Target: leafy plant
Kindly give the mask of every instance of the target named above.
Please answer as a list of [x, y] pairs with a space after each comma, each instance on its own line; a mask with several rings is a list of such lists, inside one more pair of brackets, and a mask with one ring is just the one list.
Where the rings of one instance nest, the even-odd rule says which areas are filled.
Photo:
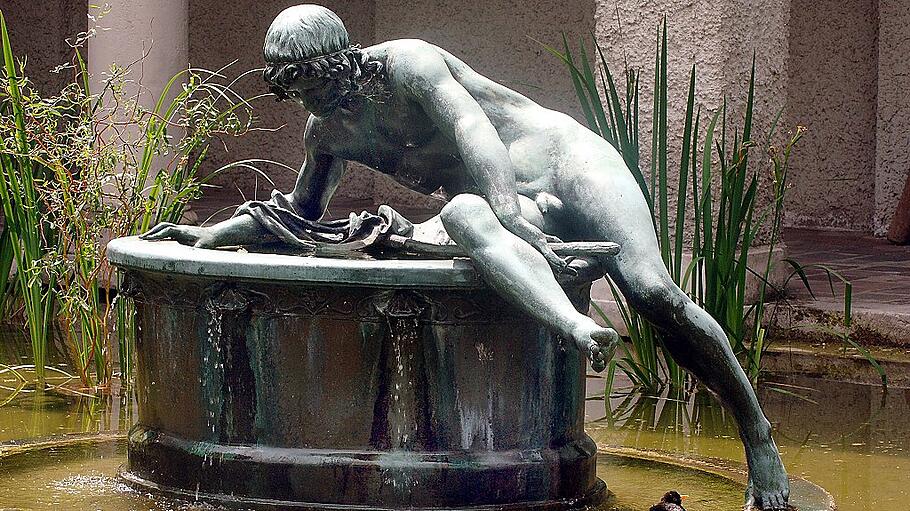
[[119, 366], [127, 375], [132, 365], [132, 345], [135, 333], [133, 305], [129, 299], [112, 299], [115, 275], [104, 254], [105, 239], [138, 234], [163, 221], [179, 221], [188, 202], [198, 197], [206, 183], [223, 171], [238, 166], [256, 169], [251, 162], [237, 162], [203, 176], [198, 173], [212, 143], [220, 137], [241, 135], [254, 128], [251, 104], [232, 90], [235, 81], [228, 81], [221, 70], [188, 69], [172, 77], [151, 109], [142, 107], [138, 92], [129, 93], [129, 69], [113, 65], [99, 93], [90, 91], [88, 73], [79, 48], [74, 48], [71, 83], [53, 97], [41, 97], [29, 84], [23, 63], [14, 58], [5, 23], [0, 13], [4, 69], [0, 77], [0, 197], [6, 222], [0, 240], [0, 292], [5, 292], [12, 267], [32, 344], [36, 374], [43, 379], [47, 341], [55, 318], [83, 385], [105, 385], [113, 375], [115, 350], [119, 355]]
[[[667, 25], [665, 18], [658, 28], [654, 65], [654, 90], [648, 175], [640, 168], [640, 131], [641, 71], [624, 66], [625, 90], [621, 96], [602, 48], [594, 40], [599, 84], [582, 41], [577, 59], [572, 53], [567, 39], [563, 37], [563, 51], [546, 47], [567, 66], [588, 127], [616, 148], [631, 171], [651, 209], [662, 258], [673, 280], [697, 303], [718, 321], [754, 384], [761, 372], [761, 357], [768, 346], [765, 327], [766, 300], [774, 289], [769, 279], [773, 271], [773, 251], [781, 236], [790, 154], [805, 131], [798, 127], [779, 151], [773, 146], [780, 114], [774, 119], [765, 143], [771, 164], [771, 196], [767, 206], [761, 205], [759, 174], [750, 164], [749, 153], [757, 147], [752, 131], [755, 87], [755, 62], [753, 58], [742, 128], [738, 128], [729, 121], [727, 100], [708, 120], [702, 132], [702, 111], [695, 103], [697, 75], [695, 64], [690, 70], [680, 154], [672, 160], [668, 143], [668, 70]], [[609, 283], [629, 338], [620, 358], [610, 364], [608, 376], [618, 367], [639, 387], [653, 393], [667, 385], [682, 386], [687, 378], [666, 350], [661, 332], [639, 315], [626, 303], [613, 283]], [[749, 256], [760, 233], [765, 234], [769, 244], [767, 254], [758, 271], [749, 268]], [[679, 160], [675, 210], [670, 207], [669, 161]], [[747, 292], [752, 281], [758, 282], [757, 302], [749, 306]], [[685, 254], [685, 227], [691, 218], [691, 252]], [[609, 324], [611, 319], [596, 305], [595, 310]]]

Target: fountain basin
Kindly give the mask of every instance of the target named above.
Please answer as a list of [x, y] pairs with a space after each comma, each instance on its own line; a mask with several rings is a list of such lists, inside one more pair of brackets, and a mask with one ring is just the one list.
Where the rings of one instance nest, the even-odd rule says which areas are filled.
[[[607, 491], [596, 475], [596, 447], [583, 428], [585, 361], [579, 352], [487, 289], [468, 260], [400, 260], [332, 259], [197, 249], [173, 243], [124, 238], [108, 244], [108, 259], [123, 271], [122, 292], [136, 300], [138, 318], [137, 351], [138, 422], [129, 433], [126, 479], [135, 485], [177, 495], [196, 495], [222, 502], [293, 508], [346, 509], [350, 508], [563, 509], [597, 504]], [[580, 309], [587, 308], [589, 285], [579, 282], [566, 291]]]

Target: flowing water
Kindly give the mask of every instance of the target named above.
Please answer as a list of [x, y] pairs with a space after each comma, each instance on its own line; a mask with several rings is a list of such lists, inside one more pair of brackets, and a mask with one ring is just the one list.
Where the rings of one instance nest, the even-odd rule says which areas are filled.
[[[802, 376], [771, 376], [761, 386], [760, 398], [775, 427], [775, 435], [790, 473], [812, 480], [832, 493], [842, 511], [863, 511], [910, 508], [910, 422], [910, 388], [892, 388], [884, 393], [880, 387]], [[148, 510], [207, 509], [205, 505], [175, 502], [133, 491], [116, 479], [117, 468], [125, 461], [124, 442], [106, 437], [90, 443], [78, 442], [44, 447], [5, 457], [11, 442], [74, 433], [124, 432], [134, 420], [134, 404], [128, 392], [87, 393], [79, 390], [78, 381], [68, 381], [55, 372], [49, 382], [54, 388], [38, 391], [22, 384], [7, 371], [0, 376], [0, 509]], [[740, 462], [744, 459], [733, 421], [704, 391], [678, 392], [652, 397], [615, 392], [609, 401], [610, 414], [603, 401], [602, 379], [590, 377], [588, 387], [587, 430], [604, 449], [628, 447], [685, 456], [700, 456]], [[690, 496], [685, 503], [689, 511], [738, 509], [743, 487], [726, 479], [695, 471], [608, 454], [601, 456], [597, 471], [617, 496], [610, 506], [622, 509], [646, 510], [664, 491], [675, 489]], [[0, 363], [12, 364], [26, 362], [0, 343]]]

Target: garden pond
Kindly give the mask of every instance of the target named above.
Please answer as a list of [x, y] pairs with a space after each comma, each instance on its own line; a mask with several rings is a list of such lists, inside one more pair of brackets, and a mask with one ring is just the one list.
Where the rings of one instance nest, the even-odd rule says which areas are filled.
[[[78, 382], [63, 375], [67, 368], [59, 353], [53, 355], [47, 390], [39, 391], [24, 385], [8, 370], [0, 373], [0, 508], [39, 510], [52, 509], [144, 510], [209, 509], [207, 505], [171, 501], [132, 490], [117, 478], [118, 467], [126, 461], [125, 434], [136, 412], [132, 393], [116, 384], [109, 392], [97, 395], [79, 390]], [[910, 498], [907, 474], [910, 458], [910, 387], [897, 385], [885, 391], [879, 385], [854, 383], [820, 377], [771, 373], [760, 385], [760, 399], [775, 428], [775, 435], [790, 473], [818, 484], [833, 494], [840, 511], [860, 511], [902, 508]], [[689, 511], [739, 509], [743, 486], [728, 477], [741, 467], [744, 454], [732, 420], [708, 394], [700, 390], [669, 392], [649, 398], [623, 389], [625, 382], [618, 376], [607, 406], [603, 398], [604, 379], [591, 376], [588, 381], [587, 430], [601, 449], [597, 473], [616, 495], [603, 509], [645, 510], [666, 491], [674, 488], [687, 495], [686, 507]], [[6, 365], [27, 364], [27, 342], [0, 342], [0, 356]]]

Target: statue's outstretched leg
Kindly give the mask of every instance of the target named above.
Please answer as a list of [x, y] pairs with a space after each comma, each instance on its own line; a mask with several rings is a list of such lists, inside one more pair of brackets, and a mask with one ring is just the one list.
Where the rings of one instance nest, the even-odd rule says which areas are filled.
[[608, 264], [609, 274], [627, 299], [637, 310], [666, 334], [666, 344], [674, 359], [714, 393], [735, 417], [746, 452], [750, 476], [750, 488], [746, 503], [760, 506], [764, 509], [786, 509], [789, 492], [787, 476], [771, 434], [771, 425], [762, 412], [753, 388], [737, 360], [721, 327], [710, 315], [697, 305], [672, 281], [656, 251], [638, 250], [638, 242], [634, 239], [626, 239], [620, 254]]
[[665, 342], [674, 359], [716, 395], [736, 420], [745, 449], [750, 475], [750, 488], [746, 502], [767, 509], [785, 509], [789, 495], [787, 475], [772, 437], [770, 423], [763, 414], [753, 388], [733, 352], [722, 328], [708, 313], [694, 303], [673, 281], [663, 263], [649, 208], [630, 172], [625, 169], [620, 157], [613, 150], [601, 153], [590, 149], [585, 159], [563, 170], [569, 175], [558, 183], [557, 194], [566, 206], [565, 214], [581, 240], [607, 240], [621, 244], [620, 253], [606, 261], [607, 271], [626, 299], [646, 318], [666, 334]]
[[443, 209], [440, 216], [449, 236], [468, 253], [487, 283], [508, 300], [564, 338], [572, 340], [591, 362], [596, 371], [603, 370], [618, 342], [618, 336], [614, 330], [597, 325], [592, 319], [576, 310], [556, 280], [549, 264], [536, 249], [504, 228], [484, 199], [475, 195], [464, 194], [454, 197]]

